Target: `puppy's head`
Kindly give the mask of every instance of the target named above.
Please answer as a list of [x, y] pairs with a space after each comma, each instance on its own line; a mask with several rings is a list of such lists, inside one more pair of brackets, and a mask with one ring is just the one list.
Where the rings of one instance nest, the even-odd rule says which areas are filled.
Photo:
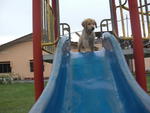
[[89, 19], [85, 19], [82, 23], [82, 25], [87, 32], [92, 32], [95, 28], [96, 27], [97, 27], [96, 21], [94, 19], [88, 18]]

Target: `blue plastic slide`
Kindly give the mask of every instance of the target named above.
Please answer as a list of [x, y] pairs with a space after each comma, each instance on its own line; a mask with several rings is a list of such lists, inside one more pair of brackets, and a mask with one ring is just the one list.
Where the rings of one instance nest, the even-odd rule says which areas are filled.
[[74, 52], [70, 52], [69, 47], [69, 40], [63, 36], [60, 40], [56, 52], [52, 72], [48, 83], [42, 94], [39, 99], [32, 108], [29, 113], [150, 113], [150, 97], [142, 90], [133, 77], [127, 65], [121, 49], [117, 41], [114, 36], [105, 32], [103, 42], [104, 49], [99, 51], [83, 53]]

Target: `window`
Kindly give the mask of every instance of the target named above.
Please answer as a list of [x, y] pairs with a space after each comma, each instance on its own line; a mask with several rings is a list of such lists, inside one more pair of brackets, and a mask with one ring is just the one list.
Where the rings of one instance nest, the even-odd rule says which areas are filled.
[[33, 60], [30, 60], [30, 72], [33, 72], [34, 71], [33, 67], [34, 69], [33, 64]]
[[11, 69], [10, 62], [0, 62], [0, 73], [10, 73], [11, 71]]
[[53, 62], [52, 58], [49, 62], [52, 64]]
[[[30, 60], [29, 64], [30, 66], [30, 72], [34, 72], [34, 67], [33, 60]], [[43, 72], [44, 70], [44, 64], [43, 66]]]

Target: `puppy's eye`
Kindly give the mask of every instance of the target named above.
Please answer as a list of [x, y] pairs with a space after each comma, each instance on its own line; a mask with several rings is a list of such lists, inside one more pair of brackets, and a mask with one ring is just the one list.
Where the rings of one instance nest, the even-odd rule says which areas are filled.
[[91, 25], [91, 23], [88, 23], [88, 25]]

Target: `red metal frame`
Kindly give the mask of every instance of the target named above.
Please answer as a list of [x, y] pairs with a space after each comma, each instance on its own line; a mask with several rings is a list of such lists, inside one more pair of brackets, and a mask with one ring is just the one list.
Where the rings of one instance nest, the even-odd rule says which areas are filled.
[[54, 16], [55, 18], [54, 23], [55, 35], [55, 39], [57, 39], [59, 35], [58, 32], [59, 32], [58, 29], [59, 24], [58, 21], [59, 17], [58, 19], [58, 14], [57, 5], [58, 5], [56, 0], [52, 0], [52, 8], [54, 12]]
[[34, 77], [35, 93], [35, 100], [37, 100], [41, 94], [44, 88], [43, 70], [43, 62], [42, 51], [41, 44], [42, 30], [42, 26], [41, 21], [42, 23], [41, 18], [42, 20], [41, 14], [42, 16], [41, 11], [41, 0], [33, 0], [33, 55], [34, 61], [33, 59], [34, 63]]
[[[33, 0], [33, 49], [34, 67], [34, 73], [35, 95], [35, 99], [37, 100], [41, 94], [44, 88], [43, 69], [43, 62], [41, 45], [41, 41], [42, 33], [41, 34], [42, 29], [41, 18], [42, 20], [41, 11], [41, 0]], [[145, 67], [144, 62], [144, 57], [142, 40], [140, 24], [139, 18], [137, 1], [135, 0], [129, 0], [129, 4], [131, 23], [133, 36], [134, 38], [134, 50], [135, 66], [137, 78], [136, 78], [138, 82], [145, 91], [147, 90], [146, 85]], [[55, 19], [55, 38], [56, 40], [59, 35], [58, 30], [59, 22], [58, 20], [59, 18], [57, 6], [58, 5], [56, 0], [52, 0], [52, 7], [54, 11]], [[115, 25], [115, 30], [118, 35], [117, 21], [115, 5], [115, 0], [112, 0], [113, 14], [114, 22], [116, 26]]]
[[117, 18], [116, 9], [115, 0], [109, 0], [110, 4], [110, 6], [111, 10], [110, 8], [112, 22], [112, 26], [114, 30], [112, 31], [116, 31], [115, 32], [118, 37], [118, 27]]
[[137, 81], [140, 85], [145, 91], [147, 90], [146, 81], [145, 69], [144, 58], [143, 45], [141, 32], [140, 23], [138, 9], [137, 0], [128, 0], [129, 5], [130, 15], [131, 27], [134, 40], [133, 43], [134, 41], [134, 48], [133, 46], [134, 52], [135, 65], [135, 69], [136, 77]]
[[112, 0], [112, 4], [113, 8], [112, 11], [113, 9], [114, 21], [115, 27], [114, 25], [115, 29], [116, 35], [118, 35], [118, 27], [117, 18], [116, 9], [115, 0]]

